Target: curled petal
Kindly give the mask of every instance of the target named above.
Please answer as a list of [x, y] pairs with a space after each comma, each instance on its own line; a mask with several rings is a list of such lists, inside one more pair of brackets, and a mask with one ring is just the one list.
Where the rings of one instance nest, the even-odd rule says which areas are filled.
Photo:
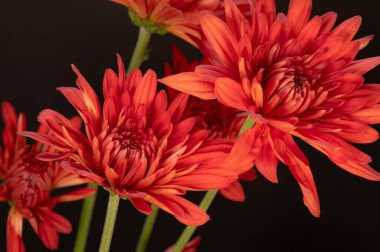
[[242, 135], [237, 141], [234, 145], [232, 149], [226, 164], [231, 167], [240, 175], [246, 172], [252, 168], [255, 160], [259, 154], [261, 145], [261, 136], [263, 132], [261, 126], [256, 126], [253, 128], [248, 130], [244, 133]]
[[199, 226], [205, 224], [209, 220], [209, 216], [202, 210], [196, 205], [186, 200], [181, 197], [174, 195], [151, 195], [144, 198], [149, 202], [155, 205], [165, 211], [171, 214], [181, 222], [186, 225], [191, 226]]
[[129, 198], [134, 206], [141, 212], [145, 214], [150, 214], [152, 212], [152, 208], [151, 207], [145, 200], [138, 198]]
[[241, 184], [237, 181], [234, 182], [227, 187], [220, 190], [220, 193], [226, 198], [230, 200], [238, 202], [242, 202], [245, 201], [245, 195], [244, 190]]

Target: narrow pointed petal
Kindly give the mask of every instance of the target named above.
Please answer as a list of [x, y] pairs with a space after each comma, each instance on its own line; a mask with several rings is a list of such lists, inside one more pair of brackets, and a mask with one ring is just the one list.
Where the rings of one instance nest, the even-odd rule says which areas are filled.
[[181, 197], [174, 195], [154, 195], [146, 197], [146, 200], [155, 205], [163, 210], [172, 214], [181, 222], [186, 225], [191, 226], [199, 226], [205, 224], [209, 220], [209, 216], [196, 205], [186, 200]]
[[274, 152], [267, 136], [264, 136], [262, 141], [262, 145], [259, 156], [256, 160], [256, 166], [258, 170], [265, 178], [273, 183], [278, 183], [277, 173], [278, 159], [275, 154]]
[[51, 250], [56, 250], [58, 247], [59, 239], [57, 231], [51, 226], [45, 222], [43, 222], [38, 224], [38, 235], [46, 247]]
[[188, 73], [182, 73], [170, 76], [160, 79], [160, 82], [170, 87], [185, 93], [198, 97], [198, 98], [207, 100], [216, 98], [214, 92], [214, 83], [205, 81], [205, 79], [201, 76], [196, 73], [186, 72]]
[[263, 132], [261, 127], [255, 127], [246, 131], [237, 141], [234, 145], [229, 156], [227, 164], [229, 166], [240, 175], [246, 172], [252, 168], [256, 159], [259, 154], [261, 146], [261, 136]]
[[12, 207], [9, 212], [7, 222], [7, 252], [25, 252], [25, 248], [24, 244], [22, 240], [23, 218], [21, 214], [17, 211], [15, 207]]
[[224, 188], [233, 182], [238, 179], [236, 172], [225, 169], [218, 168], [210, 169], [205, 168], [199, 171], [195, 171], [179, 177], [175, 179], [173, 179], [171, 183], [187, 188], [191, 188], [193, 190], [206, 190], [219, 189]]
[[361, 25], [362, 19], [360, 16], [356, 16], [347, 20], [342, 23], [337, 27], [333, 30], [332, 34], [340, 37], [344, 40], [342, 41], [351, 41], [354, 37], [359, 29], [360, 25]]
[[227, 187], [220, 190], [220, 193], [226, 198], [232, 201], [240, 202], [244, 202], [245, 200], [245, 195], [244, 190], [240, 183], [237, 181], [234, 182]]
[[157, 81], [157, 77], [154, 71], [150, 70], [143, 76], [143, 77], [139, 84], [136, 88], [136, 90], [133, 97], [133, 103], [136, 108], [139, 106], [144, 105], [148, 107], [150, 106], [156, 94]]
[[209, 14], [205, 14], [201, 16], [201, 26], [204, 33], [206, 37], [215, 51], [222, 61], [226, 66], [235, 66], [238, 60], [238, 56], [237, 52], [238, 44], [237, 40], [232, 35], [232, 33], [226, 24], [218, 18], [213, 15]]
[[376, 57], [368, 58], [364, 59], [351, 62], [353, 63], [344, 70], [347, 72], [351, 72], [356, 73], [362, 75], [368, 72], [379, 65], [380, 63], [380, 56]]
[[323, 134], [311, 131], [306, 132], [301, 130], [295, 134], [305, 141], [328, 156], [333, 162], [343, 169], [351, 173], [364, 178], [375, 181], [380, 181], [380, 173], [371, 168], [368, 164], [371, 160], [370, 157], [353, 146], [334, 136], [327, 133]]
[[288, 13], [288, 19], [289, 25], [291, 28], [294, 34], [298, 34], [301, 30], [301, 29], [308, 21], [310, 17], [311, 12], [312, 2], [311, 0], [291, 0], [290, 3]]
[[247, 96], [242, 88], [240, 84], [233, 80], [228, 78], [220, 78], [216, 80], [215, 85], [215, 94], [217, 99], [223, 104], [240, 110], [247, 111], [250, 104]]
[[146, 201], [139, 198], [129, 198], [134, 206], [136, 207], [136, 209], [145, 214], [150, 214], [152, 212], [152, 208], [151, 207]]
[[292, 174], [299, 184], [303, 194], [304, 203], [315, 217], [320, 217], [320, 208], [318, 196], [317, 191], [313, 177], [307, 160], [290, 135], [286, 133], [280, 131], [274, 130], [270, 130], [271, 141], [279, 156], [288, 166]]
[[96, 191], [96, 190], [89, 188], [82, 188], [78, 189], [62, 195], [54, 197], [54, 200], [57, 202], [69, 202], [74, 201], [81, 200], [89, 196], [93, 195]]

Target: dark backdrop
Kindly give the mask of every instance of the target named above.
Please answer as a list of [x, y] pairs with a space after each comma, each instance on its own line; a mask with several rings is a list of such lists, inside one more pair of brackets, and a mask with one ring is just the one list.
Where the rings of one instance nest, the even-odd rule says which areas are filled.
[[[125, 8], [104, 0], [0, 0], [0, 101], [8, 100], [16, 106], [17, 110], [26, 112], [30, 129], [37, 129], [36, 117], [39, 111], [48, 107], [58, 110], [67, 115], [75, 114], [70, 104], [54, 89], [58, 86], [75, 84], [75, 77], [70, 68], [70, 63], [75, 63], [99, 94], [104, 68], [115, 67], [115, 53], [119, 52], [127, 62], [131, 55], [137, 34], [137, 28], [131, 25]], [[319, 193], [322, 212], [320, 219], [313, 218], [302, 202], [302, 196], [297, 184], [286, 167], [279, 166], [279, 185], [273, 184], [260, 177], [254, 183], [246, 184], [247, 200], [244, 204], [232, 203], [218, 196], [209, 212], [213, 220], [197, 231], [203, 236], [199, 251], [351, 251], [379, 251], [380, 219], [380, 183], [370, 182], [347, 173], [334, 165], [322, 154], [302, 143], [301, 147], [310, 159]], [[339, 22], [355, 15], [361, 15], [365, 18], [359, 35], [380, 34], [379, 17], [380, 6], [377, 0], [335, 0], [331, 1], [314, 1], [314, 14], [322, 14], [330, 10], [339, 12]], [[137, 212], [129, 202], [121, 202], [111, 251], [133, 251], [145, 216]], [[199, 53], [192, 47], [169, 35], [162, 37], [155, 35], [151, 42], [152, 53], [149, 62], [143, 65], [143, 69], [154, 68], [161, 76], [164, 62], [170, 59], [170, 44], [175, 40], [191, 59], [199, 57]], [[183, 226], [166, 213], [160, 212], [148, 251], [161, 251], [176, 240]], [[68, 217], [73, 224], [74, 230], [70, 235], [61, 235], [60, 251], [72, 251], [81, 203], [75, 202], [58, 205], [57, 211]], [[97, 251], [100, 239], [106, 206], [107, 193], [100, 191], [87, 251]], [[26, 222], [23, 236], [28, 251], [47, 251]], [[0, 251], [5, 251], [5, 226], [8, 204], [2, 204], [0, 208]], [[373, 166], [380, 171], [379, 142], [360, 147], [373, 157]], [[360, 57], [380, 55], [380, 42], [377, 36]], [[367, 75], [367, 82], [377, 82], [380, 78], [378, 68]], [[195, 202], [199, 201], [201, 194], [191, 194]], [[288, 1], [279, 1], [283, 11]]]

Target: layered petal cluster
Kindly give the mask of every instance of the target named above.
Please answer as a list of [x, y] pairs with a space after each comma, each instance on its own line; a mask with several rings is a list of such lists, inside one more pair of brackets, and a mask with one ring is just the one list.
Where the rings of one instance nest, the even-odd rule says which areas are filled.
[[287, 165], [300, 186], [304, 196], [304, 202], [314, 216], [319, 216], [320, 210], [316, 187], [307, 159], [294, 141], [294, 137], [300, 138], [329, 157], [336, 165], [349, 172], [370, 180], [380, 181], [380, 174], [370, 167], [371, 158], [349, 143], [370, 143], [378, 140], [378, 132], [368, 125], [380, 123], [380, 84], [364, 84], [363, 75], [375, 67], [380, 63], [380, 57], [355, 60], [358, 52], [370, 42], [372, 36], [354, 40], [361, 23], [361, 18], [357, 16], [347, 20], [333, 28], [338, 14], [331, 12], [311, 18], [312, 0], [291, 0], [288, 13], [276, 13], [275, 0], [260, 0], [251, 2], [251, 18], [246, 18], [233, 1], [227, 0], [225, 8], [225, 21], [210, 13], [201, 16], [201, 27], [204, 34], [203, 52], [206, 56], [209, 63], [200, 65], [193, 71], [163, 78], [162, 82], [173, 88], [206, 100], [215, 99], [227, 106], [248, 112], [256, 123], [252, 133], [261, 134], [260, 154], [256, 161], [257, 170], [270, 181], [277, 183], [276, 169], [279, 160]]
[[63, 87], [59, 89], [76, 109], [84, 121], [86, 134], [81, 133], [71, 122], [62, 115], [52, 110], [44, 110], [39, 117], [39, 121], [51, 130], [51, 134], [24, 132], [23, 135], [31, 137], [43, 143], [51, 145], [60, 150], [59, 156], [49, 153], [38, 156], [44, 160], [56, 160], [68, 156], [71, 161], [64, 161], [60, 164], [69, 171], [78, 174], [86, 180], [99, 184], [109, 191], [129, 200], [141, 212], [147, 214], [151, 212], [150, 203], [173, 215], [180, 221], [187, 225], [201, 225], [210, 218], [199, 207], [180, 196], [190, 190], [207, 190], [224, 188], [236, 180], [238, 175], [248, 170], [252, 162], [243, 162], [237, 165], [226, 165], [237, 160], [229, 156], [230, 152], [235, 150], [241, 161], [249, 158], [250, 152], [233, 149], [231, 141], [223, 139], [208, 139], [208, 130], [193, 130], [196, 118], [183, 119], [182, 115], [186, 106], [187, 94], [178, 95], [169, 105], [165, 90], [157, 91], [157, 76], [151, 69], [143, 76], [138, 69], [126, 76], [124, 66], [118, 55], [119, 75], [110, 69], [106, 71], [103, 84], [104, 103], [102, 107], [97, 96], [89, 84], [74, 66], [73, 68], [78, 77], [77, 84], [79, 88]]
[[[192, 117], [196, 119], [193, 130], [205, 129], [208, 130], [210, 139], [221, 138], [226, 138], [235, 140], [248, 114], [241, 111], [224, 105], [214, 100], [203, 100], [193, 96], [190, 96], [183, 114], [183, 118]], [[192, 71], [200, 64], [199, 60], [188, 61], [185, 55], [180, 50], [177, 46], [172, 46], [172, 64], [166, 63], [164, 67], [165, 76], [168, 76], [184, 72]], [[172, 100], [181, 93], [174, 89], [168, 87], [169, 100]]]
[[[36, 159], [36, 155], [42, 152], [54, 153], [54, 150], [50, 147], [37, 143], [31, 146], [26, 144], [25, 137], [17, 135], [17, 132], [26, 129], [25, 115], [21, 114], [17, 115], [13, 107], [5, 101], [2, 105], [2, 114], [5, 126], [2, 136], [3, 138], [3, 145], [0, 149], [0, 168], [1, 172], [0, 177], [2, 181], [0, 185], [0, 201], [7, 201], [10, 205], [7, 226], [7, 252], [24, 252], [25, 248], [22, 240], [23, 220], [27, 220], [44, 244], [49, 249], [57, 249], [59, 240], [58, 233], [71, 233], [71, 224], [66, 218], [54, 211], [56, 203], [72, 201], [82, 199], [92, 194], [93, 190], [86, 188], [76, 189], [58, 196], [51, 196], [50, 192], [55, 189], [68, 187], [82, 184], [85, 182], [78, 176], [70, 173], [60, 167], [58, 162], [44, 162]], [[39, 130], [40, 133], [47, 133], [46, 127], [42, 126]], [[80, 121], [74, 119], [73, 123], [80, 125]]]
[[[234, 108], [228, 107], [214, 100], [203, 100], [193, 96], [190, 96], [186, 107], [183, 114], [183, 118], [192, 117], [196, 118], [193, 130], [207, 130], [209, 139], [225, 138], [230, 140], [235, 143], [235, 141], [242, 127], [248, 114]], [[181, 52], [179, 48], [173, 45], [172, 50], [172, 64], [166, 63], [164, 66], [165, 76], [169, 76], [173, 74], [185, 72], [194, 70], [196, 66], [200, 64], [199, 60], [188, 61], [185, 55]], [[245, 200], [245, 193], [240, 183], [236, 181], [226, 188], [221, 189], [220, 192], [223, 196], [231, 200], [240, 202]], [[246, 181], [252, 181], [257, 177], [256, 173], [252, 168], [249, 171], [239, 176], [239, 179]], [[181, 93], [174, 89], [168, 88], [169, 99], [172, 100]]]

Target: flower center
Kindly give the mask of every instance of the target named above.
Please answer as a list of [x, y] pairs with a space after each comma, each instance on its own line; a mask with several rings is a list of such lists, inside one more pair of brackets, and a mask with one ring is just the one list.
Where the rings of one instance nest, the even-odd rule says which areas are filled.
[[143, 145], [144, 135], [140, 132], [134, 132], [129, 131], [125, 132], [122, 132], [115, 136], [113, 140], [118, 144], [116, 145], [120, 145], [121, 149], [123, 149], [141, 151], [141, 146]]
[[35, 173], [43, 173], [47, 171], [50, 165], [50, 163], [48, 162], [41, 161], [35, 158], [35, 155], [31, 153], [29, 153], [23, 158], [23, 162], [22, 165], [24, 166], [27, 171]]
[[185, 111], [184, 118], [191, 117], [195, 115], [196, 121], [194, 128], [198, 130], [205, 129], [209, 131], [209, 138], [235, 138], [241, 126], [242, 120], [238, 110], [220, 105], [217, 101], [206, 101], [195, 99], [190, 99], [187, 110]]
[[139, 160], [144, 156], [148, 156], [154, 151], [153, 134], [151, 130], [146, 132], [136, 129], [124, 130], [114, 129], [105, 139], [103, 143], [103, 149], [104, 153], [110, 152], [109, 160], [112, 168], [117, 170], [122, 169], [126, 169], [134, 165]]
[[40, 174], [35, 173], [24, 170], [19, 173], [15, 174], [6, 181], [10, 190], [10, 194], [11, 198], [19, 208], [28, 208], [33, 207], [37, 205], [41, 202], [46, 200], [49, 196], [48, 190], [44, 187], [44, 183], [42, 178]]
[[266, 70], [264, 81], [265, 84], [264, 89], [265, 106], [261, 112], [265, 115], [269, 115], [273, 118], [284, 118], [286, 117], [293, 118], [306, 110], [309, 106], [313, 106], [319, 103], [314, 103], [314, 102], [324, 90], [319, 84], [325, 64], [314, 63], [310, 55], [306, 55], [301, 57], [293, 57], [287, 58], [275, 64]]
[[319, 78], [318, 71], [314, 67], [307, 63], [308, 59], [308, 55], [303, 57], [297, 57], [288, 59], [287, 64], [283, 67], [286, 69], [284, 77], [279, 87], [282, 92], [286, 90], [291, 97], [292, 98], [306, 97], [311, 89], [312, 90], [315, 85], [315, 83]]

